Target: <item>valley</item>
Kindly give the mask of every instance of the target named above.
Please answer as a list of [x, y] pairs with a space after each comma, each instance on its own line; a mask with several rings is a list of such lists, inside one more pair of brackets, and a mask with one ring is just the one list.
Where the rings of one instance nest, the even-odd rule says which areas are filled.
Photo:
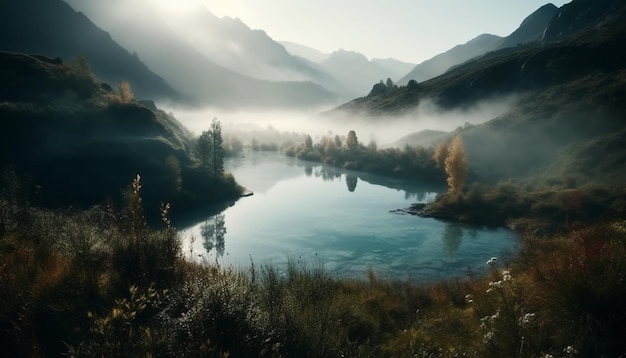
[[[540, 5], [507, 34], [475, 33], [446, 51], [414, 62], [371, 56], [345, 48], [321, 51], [289, 40], [275, 39], [272, 32], [251, 27], [241, 18], [214, 15], [209, 4], [130, 1], [27, 0], [0, 3], [0, 302], [0, 340], [8, 356], [388, 357], [393, 356], [458, 357], [620, 357], [626, 353], [620, 334], [626, 326], [626, 121], [626, 3], [616, 0], [584, 0]], [[446, 33], [422, 33], [384, 39], [410, 47]], [[377, 14], [380, 35], [403, 22], [387, 23]], [[324, 7], [329, 21], [318, 32], [332, 31], [336, 14]], [[276, 8], [275, 19], [281, 20], [290, 5]], [[370, 6], [352, 10], [366, 17]]]

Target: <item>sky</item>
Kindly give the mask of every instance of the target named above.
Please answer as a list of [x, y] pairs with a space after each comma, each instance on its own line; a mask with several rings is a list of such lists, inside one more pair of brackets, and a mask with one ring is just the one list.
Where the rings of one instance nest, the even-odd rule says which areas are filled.
[[[262, 29], [275, 41], [288, 41], [311, 47], [328, 54], [340, 49], [361, 52], [369, 58], [395, 58], [406, 62], [419, 63], [483, 33], [507, 36], [519, 26], [525, 17], [551, 1], [545, 0], [262, 0], [196, 0], [204, 4], [211, 12], [220, 17], [227, 16], [240, 19], [253, 29]], [[551, 2], [558, 7], [572, 0], [559, 0]], [[173, 7], [180, 0], [169, 0]]]

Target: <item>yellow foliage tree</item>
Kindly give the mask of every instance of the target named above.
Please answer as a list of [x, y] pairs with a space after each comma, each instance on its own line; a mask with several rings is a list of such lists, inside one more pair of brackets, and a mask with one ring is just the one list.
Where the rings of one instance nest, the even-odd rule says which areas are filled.
[[129, 103], [133, 100], [134, 96], [131, 90], [130, 85], [128, 82], [124, 81], [120, 81], [118, 85], [118, 89], [120, 102], [125, 103]]
[[466, 153], [462, 139], [460, 135], [456, 135], [448, 148], [448, 154], [445, 160], [445, 171], [448, 176], [447, 180], [450, 192], [455, 192], [461, 189], [465, 182], [468, 171], [468, 162]]
[[445, 140], [441, 140], [436, 148], [434, 153], [433, 158], [437, 164], [438, 167], [443, 168], [445, 164], [445, 161], [448, 155], [448, 145], [446, 141]]

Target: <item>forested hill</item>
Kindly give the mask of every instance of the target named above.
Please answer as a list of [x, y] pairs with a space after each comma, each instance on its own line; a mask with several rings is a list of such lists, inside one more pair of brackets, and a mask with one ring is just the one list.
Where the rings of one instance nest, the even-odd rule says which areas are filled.
[[432, 101], [445, 108], [466, 106], [481, 100], [497, 98], [501, 96], [545, 90], [554, 86], [560, 86], [572, 81], [580, 81], [594, 73], [610, 73], [626, 68], [626, 3], [618, 0], [607, 0], [595, 2], [584, 0], [575, 0], [571, 3], [563, 6], [545, 30], [545, 39], [522, 46], [492, 52], [469, 61], [433, 79], [420, 83], [413, 81], [402, 87], [378, 88], [367, 96], [353, 100], [329, 112], [334, 115], [348, 113], [374, 116], [392, 114], [405, 114], [415, 109], [421, 103]]
[[118, 202], [122, 192], [138, 174], [142, 176], [145, 203], [157, 208], [160, 202], [175, 202], [180, 209], [238, 195], [237, 189], [232, 177], [229, 183], [222, 183], [223, 178], [208, 178], [197, 167], [190, 135], [173, 117], [157, 109], [151, 101], [134, 101], [132, 91], [114, 90], [108, 85], [97, 80], [90, 71], [86, 63], [65, 64], [58, 59], [29, 55], [0, 52], [0, 168], [12, 171], [38, 189], [31, 201], [47, 206], [77, 205], [82, 207], [103, 202], [108, 198]]

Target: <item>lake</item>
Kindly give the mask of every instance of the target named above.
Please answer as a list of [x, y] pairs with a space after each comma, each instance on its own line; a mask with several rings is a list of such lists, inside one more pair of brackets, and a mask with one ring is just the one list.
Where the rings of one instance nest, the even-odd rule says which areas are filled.
[[299, 261], [313, 267], [323, 266], [324, 270], [335, 277], [366, 278], [370, 269], [379, 277], [425, 281], [466, 276], [468, 267], [478, 274], [487, 268], [485, 262], [493, 256], [500, 257], [514, 252], [518, 241], [516, 234], [504, 228], [494, 229], [474, 227], [391, 212], [417, 202], [428, 202], [447, 189], [443, 186], [386, 178], [366, 173], [345, 170], [289, 158], [280, 153], [247, 151], [242, 158], [227, 158], [225, 165], [239, 183], [255, 194], [240, 199], [217, 215], [196, 216], [193, 222], [182, 225], [183, 251], [196, 259], [244, 268], [249, 267], [251, 258], [256, 266], [270, 264], [284, 269], [288, 260]]

